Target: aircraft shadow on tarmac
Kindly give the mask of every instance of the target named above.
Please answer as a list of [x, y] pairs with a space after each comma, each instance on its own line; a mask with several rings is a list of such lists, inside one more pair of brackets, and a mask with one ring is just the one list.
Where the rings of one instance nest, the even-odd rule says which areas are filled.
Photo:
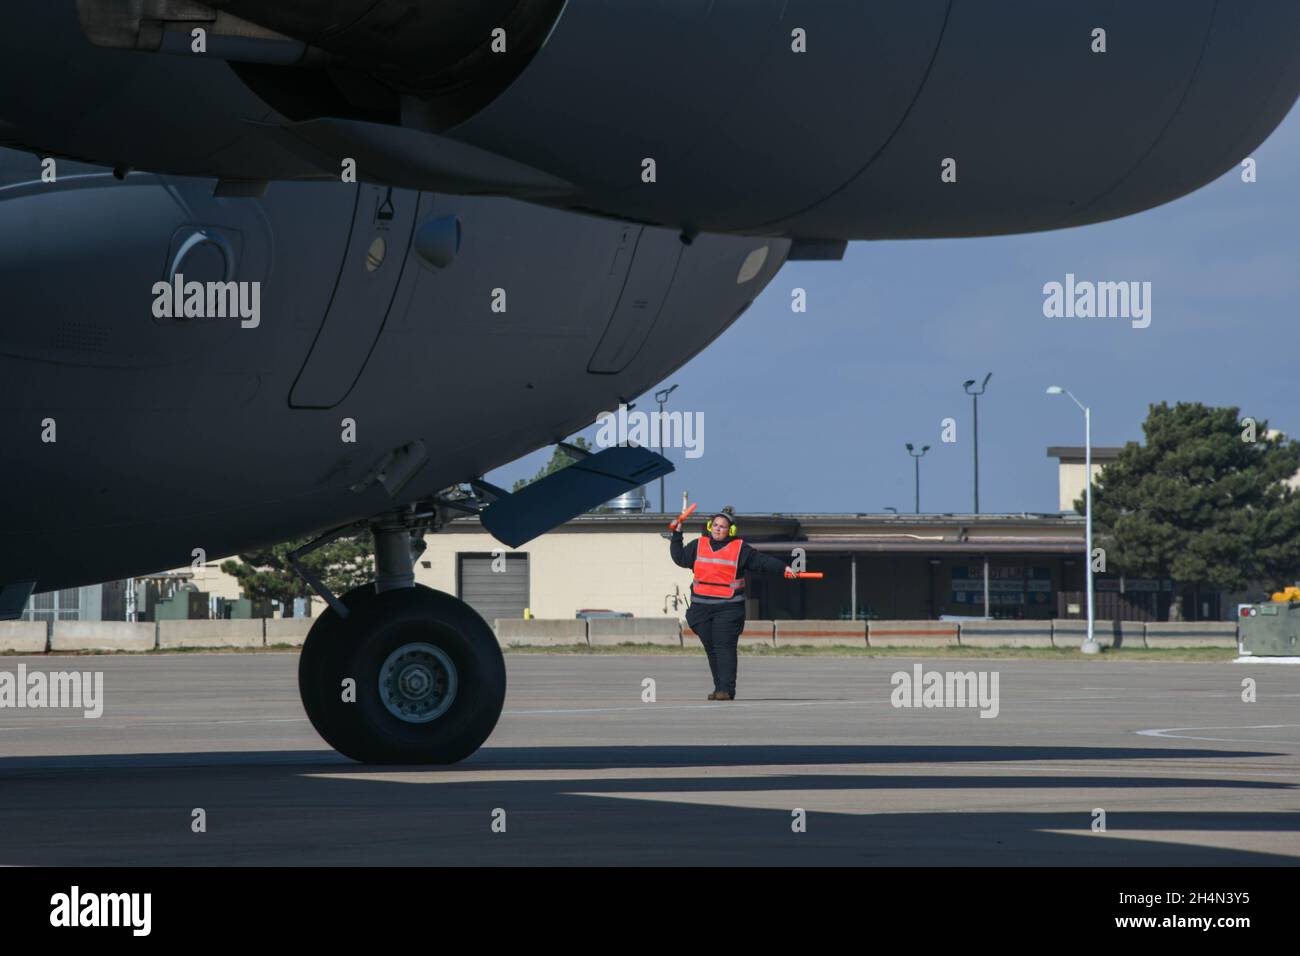
[[1028, 746], [913, 745], [658, 745], [650, 746], [540, 747], [485, 747], [457, 767], [467, 770], [484, 769], [488, 766], [516, 769], [551, 770], [574, 766], [592, 769], [688, 767], [707, 765], [728, 766], [913, 763], [947, 763], [1064, 760], [1152, 760], [1290, 756], [1282, 753], [1257, 751], [1229, 751], [1195, 748]]
[[[589, 770], [720, 766], [811, 765], [1079, 760], [1114, 760], [1225, 759], [1289, 757], [1288, 753], [1276, 751], [1215, 750], [1206, 748], [973, 745], [673, 745], [553, 746], [507, 747], [486, 746], [464, 761], [447, 766], [391, 767], [385, 769], [449, 773], [504, 769], [549, 771], [578, 768]], [[329, 750], [232, 751], [0, 757], [0, 775], [14, 770], [118, 768], [147, 768], [167, 766], [314, 764], [335, 769], [345, 767], [364, 772], [380, 768], [360, 765]]]
[[[1208, 809], [1141, 810], [1141, 791], [1190, 789], [1234, 792], [1233, 802], [1247, 803], [1247, 794], [1296, 789], [1286, 782], [1187, 776], [1059, 771], [1039, 774], [808, 773], [809, 765], [1031, 761], [1229, 759], [1272, 754], [1200, 749], [913, 746], [487, 747], [465, 763], [446, 768], [364, 767], [320, 751], [164, 754], [0, 759], [0, 818], [6, 822], [0, 865], [316, 865], [631, 864], [664, 865], [819, 864], [856, 865], [1295, 865], [1300, 852], [1300, 812]], [[953, 797], [958, 790], [1038, 791], [1035, 800], [1058, 805], [1060, 810], [989, 811]], [[1267, 835], [1251, 842], [1277, 851], [1196, 845], [1172, 831]], [[873, 793], [920, 790], [938, 804], [904, 811], [873, 807]], [[1107, 833], [1089, 832], [1098, 789], [1134, 791], [1108, 810]], [[732, 776], [716, 768], [774, 766], [776, 774]], [[640, 769], [670, 771], [615, 779], [590, 772]], [[792, 807], [807, 809], [807, 833], [791, 832]], [[191, 832], [191, 814], [199, 806], [207, 813], [207, 833]], [[505, 834], [490, 829], [494, 810], [507, 811]], [[712, 768], [708, 775], [684, 775], [687, 768]], [[860, 802], [845, 801], [845, 791], [861, 791]], [[546, 777], [517, 776], [546, 770]]]

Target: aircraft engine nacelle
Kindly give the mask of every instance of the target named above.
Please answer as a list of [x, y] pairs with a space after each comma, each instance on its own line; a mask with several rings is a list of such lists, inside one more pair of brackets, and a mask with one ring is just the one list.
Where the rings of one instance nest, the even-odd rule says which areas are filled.
[[1020, 0], [569, 0], [552, 34], [516, 82], [482, 110], [445, 134], [546, 172], [583, 190], [578, 205], [616, 215], [690, 229], [846, 239], [966, 236], [1048, 229], [1114, 218], [1172, 200], [1216, 178], [1245, 158], [1280, 122], [1300, 92], [1300, 5], [1291, 0], [1150, 0], [1139, 5], [1095, 0], [1065, 4]]
[[[342, 157], [353, 157], [367, 182], [440, 192], [500, 195], [694, 232], [726, 232], [836, 243], [851, 239], [957, 237], [1045, 230], [1117, 218], [1181, 197], [1239, 164], [1279, 123], [1300, 93], [1300, 4], [1292, 0], [1079, 0], [1070, 4], [1025, 0], [613, 0], [137, 0], [77, 0], [82, 32], [96, 44], [190, 54], [183, 45], [193, 22], [209, 22], [215, 45], [190, 74], [179, 73], [188, 111], [216, 119], [165, 140], [121, 142], [110, 125], [74, 135], [17, 102], [7, 107], [12, 141], [154, 171], [254, 180], [337, 176]], [[86, 82], [106, 89], [126, 64], [105, 58]], [[158, 108], [177, 113], [176, 98], [159, 93]], [[23, 70], [24, 49], [16, 45], [7, 58]], [[224, 91], [227, 83], [242, 83], [240, 103]]]
[[[292, 118], [319, 111], [398, 121], [405, 96], [418, 105], [421, 124], [441, 127], [470, 114], [497, 95], [520, 73], [552, 28], [565, 0], [233, 0], [77, 0], [77, 12], [83, 34], [97, 46], [187, 55], [196, 54], [228, 60], [256, 90]], [[274, 74], [258, 66], [305, 68], [305, 72]]]

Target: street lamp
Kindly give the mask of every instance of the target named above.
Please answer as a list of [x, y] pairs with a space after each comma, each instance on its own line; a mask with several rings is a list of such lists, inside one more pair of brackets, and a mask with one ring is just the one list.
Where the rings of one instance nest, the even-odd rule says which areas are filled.
[[1094, 593], [1093, 583], [1092, 490], [1090, 420], [1090, 409], [1082, 404], [1071, 392], [1059, 386], [1049, 386], [1045, 392], [1050, 395], [1067, 395], [1084, 412], [1085, 426], [1085, 477], [1086, 487], [1085, 559], [1087, 600], [1087, 637], [1080, 650], [1085, 654], [1096, 654], [1100, 652], [1100, 648], [1095, 639]]
[[927, 444], [919, 453], [914, 452], [914, 447], [911, 443], [907, 443], [906, 448], [910, 456], [913, 457], [915, 464], [915, 512], [919, 515], [919, 461], [930, 448]]
[[[663, 410], [669, 395], [679, 387], [675, 384], [668, 388], [657, 391], [654, 396], [654, 400], [659, 404], [659, 446], [660, 454], [663, 454]], [[665, 498], [665, 478], [661, 475], [659, 480], [660, 488], [660, 513], [666, 513]]]
[[979, 500], [979, 466], [978, 443], [978, 397], [983, 394], [991, 377], [991, 371], [985, 377], [978, 390], [974, 392], [971, 387], [976, 383], [974, 379], [968, 380], [962, 384], [966, 393], [972, 396], [973, 400], [974, 422], [973, 432], [974, 442], [974, 513], [978, 515], [980, 511]]

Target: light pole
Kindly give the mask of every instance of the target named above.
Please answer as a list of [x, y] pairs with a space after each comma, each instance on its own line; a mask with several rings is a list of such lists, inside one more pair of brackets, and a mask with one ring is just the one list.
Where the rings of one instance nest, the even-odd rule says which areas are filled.
[[977, 391], [973, 391], [971, 387], [975, 384], [975, 379], [964, 381], [963, 386], [966, 393], [972, 396], [973, 400], [974, 478], [974, 513], [978, 515], [980, 511], [979, 500], [979, 466], [978, 443], [978, 397], [983, 394], [991, 377], [991, 371], [985, 377]]
[[919, 515], [919, 464], [920, 458], [929, 451], [930, 445], [923, 446], [922, 450], [918, 453], [914, 452], [914, 447], [911, 443], [907, 443], [906, 448], [910, 456], [913, 457], [915, 464], [915, 513]]
[[[659, 446], [660, 454], [663, 454], [663, 410], [669, 395], [679, 387], [676, 383], [669, 388], [657, 391], [654, 396], [654, 400], [659, 404]], [[660, 512], [665, 514], [665, 492], [664, 475], [659, 478], [660, 490]]]
[[1085, 511], [1085, 559], [1087, 599], [1087, 637], [1080, 650], [1085, 654], [1096, 654], [1100, 652], [1100, 648], [1095, 639], [1094, 593], [1093, 583], [1092, 492], [1090, 419], [1090, 409], [1082, 404], [1071, 392], [1059, 386], [1051, 386], [1046, 390], [1049, 395], [1065, 394], [1084, 412], [1085, 426]]

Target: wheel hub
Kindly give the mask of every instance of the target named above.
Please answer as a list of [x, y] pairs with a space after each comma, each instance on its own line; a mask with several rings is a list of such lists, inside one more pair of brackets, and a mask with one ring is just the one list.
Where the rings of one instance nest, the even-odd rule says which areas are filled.
[[424, 642], [406, 644], [393, 651], [384, 662], [379, 674], [379, 692], [385, 707], [395, 717], [408, 723], [425, 723], [436, 719], [444, 714], [454, 702], [458, 687], [458, 674], [456, 666], [442, 649]]

